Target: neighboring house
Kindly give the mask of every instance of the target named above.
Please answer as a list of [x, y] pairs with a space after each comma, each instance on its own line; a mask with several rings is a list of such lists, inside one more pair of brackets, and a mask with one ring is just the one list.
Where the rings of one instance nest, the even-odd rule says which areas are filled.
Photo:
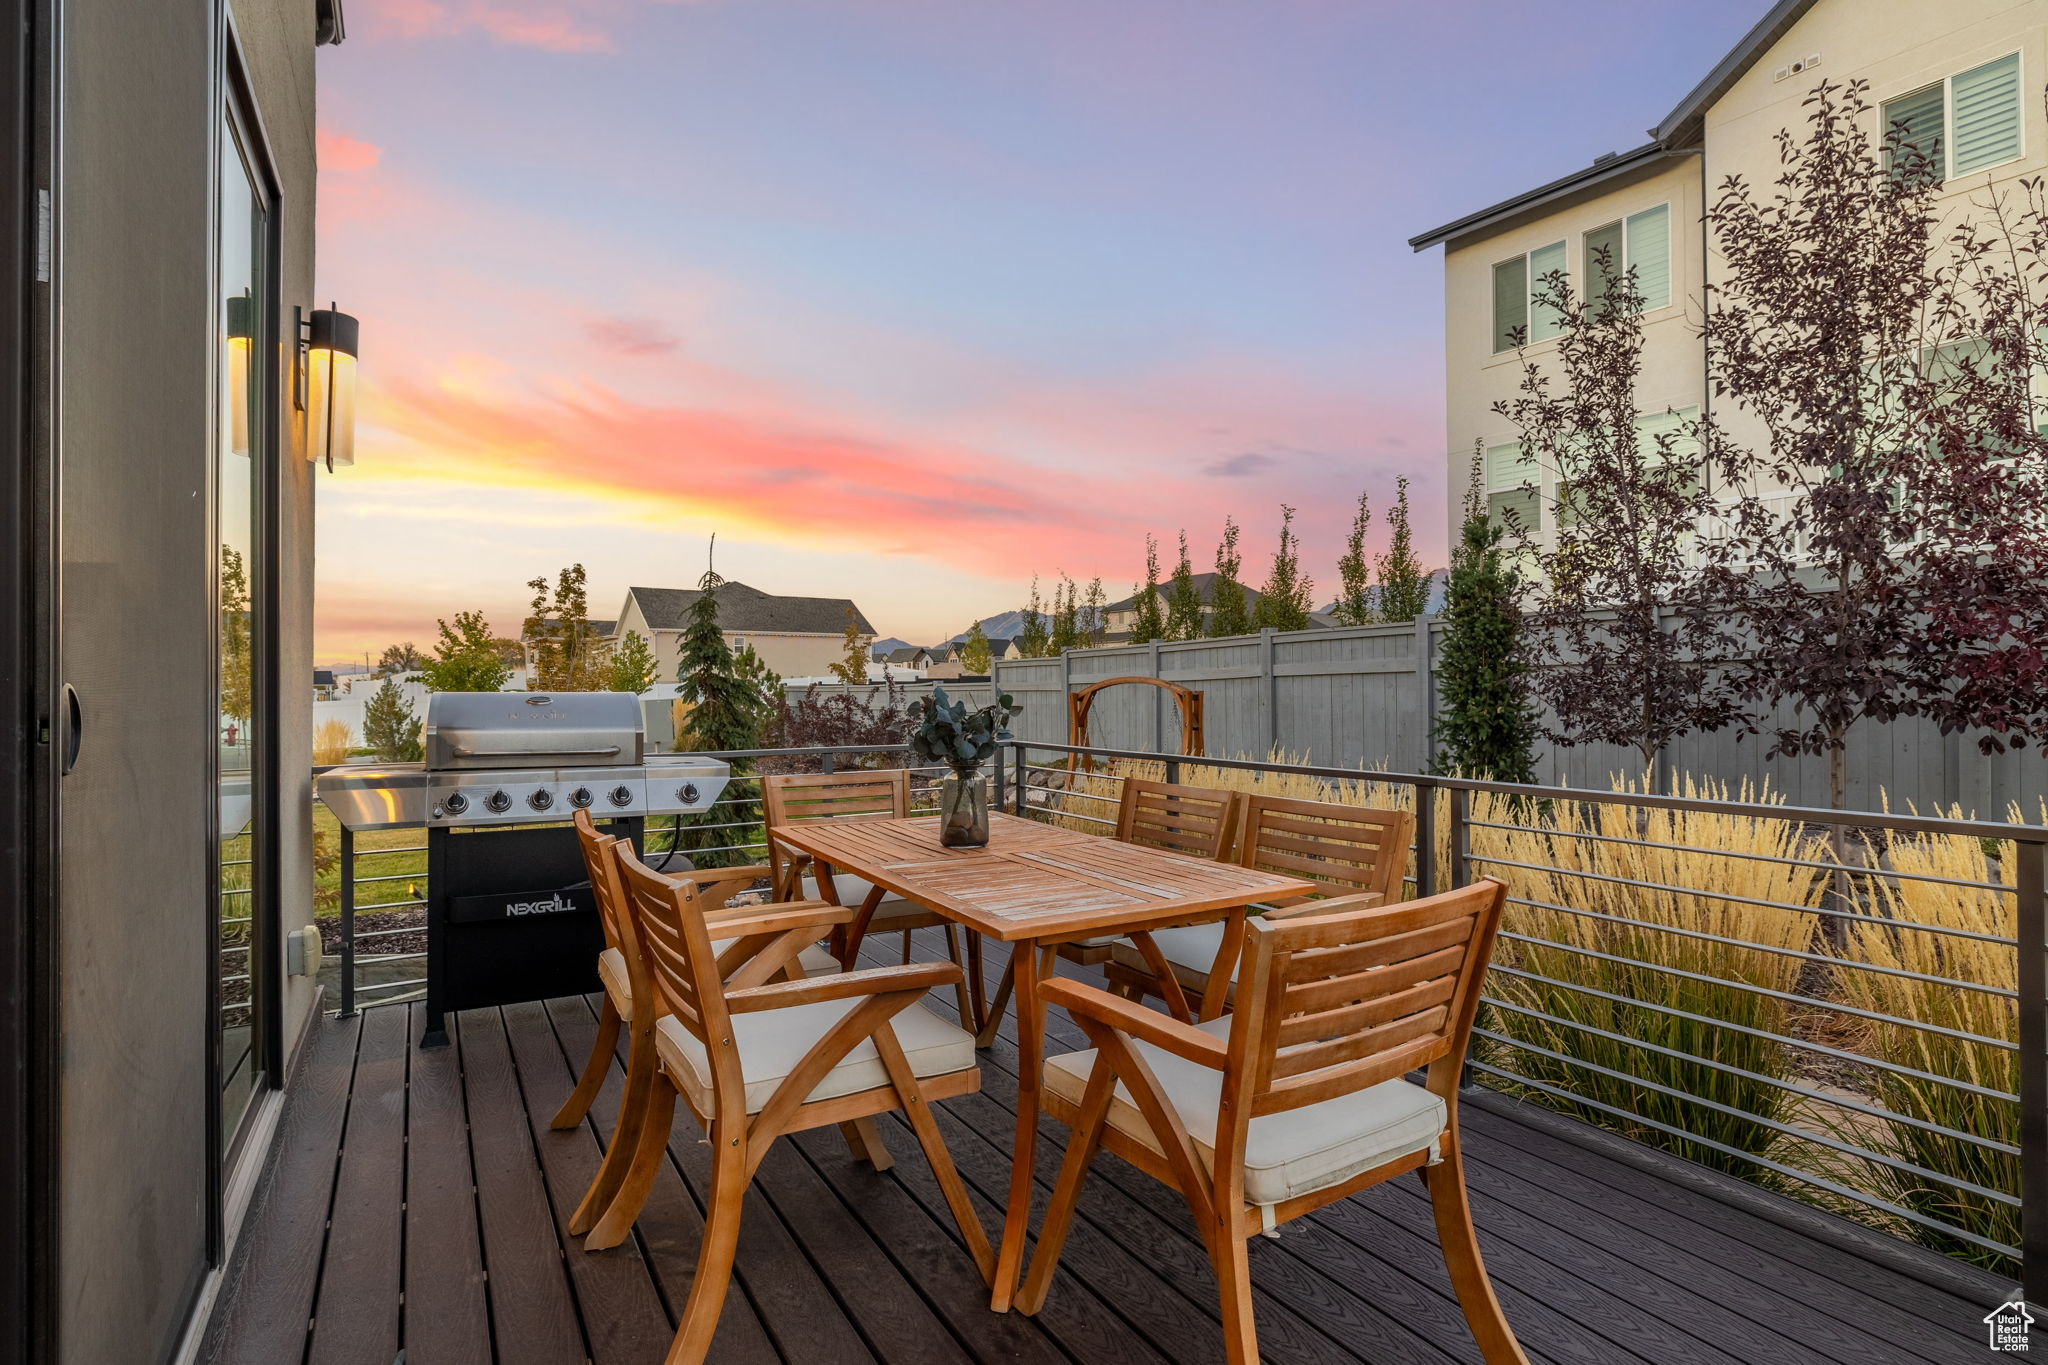
[[[1428, 595], [1424, 615], [1433, 615], [1441, 612], [1444, 606], [1448, 583], [1449, 569], [1437, 569], [1428, 574]], [[1333, 602], [1311, 613], [1311, 624], [1336, 627], [1342, 624], [1336, 617], [1337, 604]], [[1377, 604], [1381, 589], [1376, 585], [1367, 589], [1368, 603]]]
[[[1143, 597], [1143, 592], [1104, 606], [1105, 642], [1127, 639], [1135, 624], [1139, 604]], [[1209, 615], [1210, 594], [1218, 575], [1212, 571], [1192, 575], [1192, 581], [1204, 605], [1203, 614], [1205, 621]], [[1171, 583], [1163, 583], [1156, 589], [1162, 621], [1165, 617]], [[1256, 606], [1262, 595], [1248, 586], [1245, 590], [1247, 611]]]
[[335, 693], [337, 684], [333, 669], [315, 669], [311, 673], [315, 701], [331, 700]]
[[[733, 581], [718, 588], [719, 626], [733, 649], [750, 644], [770, 669], [786, 678], [827, 675], [845, 656], [845, 631], [850, 610], [864, 647], [872, 643], [875, 631], [852, 601], [842, 598], [776, 596]], [[697, 589], [631, 587], [612, 630], [617, 639], [634, 630], [649, 640], [656, 657], [658, 678], [672, 681], [678, 666], [681, 636], [688, 625], [689, 610], [701, 594]]]
[[1807, 98], [1818, 82], [1867, 81], [1872, 139], [1895, 122], [1907, 123], [1920, 147], [1939, 145], [1946, 208], [2048, 171], [2048, 127], [2038, 93], [2048, 79], [2048, 36], [2041, 5], [2030, 0], [1781, 0], [1650, 132], [1648, 142], [1410, 239], [1415, 250], [1444, 245], [1449, 513], [1454, 537], [1477, 446], [1488, 503], [1497, 516], [1511, 506], [1542, 535], [1550, 533], [1557, 473], [1521, 463], [1513, 424], [1491, 411], [1496, 402], [1514, 400], [1522, 375], [1511, 333], [1527, 328], [1527, 355], [1555, 368], [1558, 326], [1531, 297], [1541, 276], [1562, 269], [1582, 296], [1604, 246], [1618, 268], [1633, 267], [1645, 302], [1643, 363], [1637, 391], [1645, 438], [1696, 418], [1710, 403], [1697, 309], [1712, 272], [1704, 247], [1704, 202], [1732, 174], [1767, 192], [1779, 169], [1778, 132], [1804, 136]]
[[886, 637], [870, 642], [870, 658], [877, 662], [884, 662], [894, 650], [907, 646], [909, 642], [896, 637]]
[[[541, 637], [559, 634], [561, 623], [555, 619], [542, 623], [538, 631], [533, 633], [522, 632], [519, 642], [523, 652], [523, 668], [530, 673], [538, 668], [537, 647]], [[614, 620], [587, 618], [585, 624], [590, 637], [601, 651], [608, 652], [612, 646], [618, 633], [618, 621]]]
[[930, 651], [923, 648], [906, 645], [892, 651], [884, 662], [895, 668], [924, 669], [932, 660]]

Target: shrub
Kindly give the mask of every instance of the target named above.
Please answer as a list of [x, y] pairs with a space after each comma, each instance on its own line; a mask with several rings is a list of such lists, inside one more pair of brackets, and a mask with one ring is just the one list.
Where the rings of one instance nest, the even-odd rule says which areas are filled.
[[[1875, 895], [1879, 912], [1900, 922], [2009, 938], [2016, 936], [2013, 859], [1989, 859], [1978, 839], [1937, 835], [1897, 835], [1891, 840]], [[1849, 960], [2013, 991], [2017, 985], [2017, 958], [2009, 944], [1852, 921], [1841, 954]], [[1865, 971], [1841, 971], [1838, 996], [1851, 1005], [1993, 1039], [2017, 1041], [2017, 1003], [2006, 997]], [[1875, 1058], [2009, 1095], [2020, 1088], [2017, 1051], [1892, 1024], [1872, 1024], [1859, 1048]], [[2018, 1147], [2021, 1114], [2017, 1103], [1910, 1076], [1878, 1071], [1872, 1084], [1877, 1100], [1902, 1119], [1913, 1119]], [[1873, 1161], [1858, 1176], [1874, 1193], [1916, 1213], [2009, 1246], [2020, 1244], [2019, 1209]], [[2019, 1192], [2020, 1158], [1902, 1121], [1891, 1121], [1876, 1144], [1889, 1156], [2011, 1194]], [[1951, 1254], [2012, 1274], [2017, 1267], [1996, 1252], [1919, 1224], [1906, 1223], [1896, 1231]], [[1954, 881], [2000, 882], [2005, 891], [1954, 885]]]
[[351, 728], [344, 720], [330, 719], [320, 722], [315, 728], [313, 740], [313, 762], [320, 765], [335, 765], [347, 762], [354, 744], [354, 736]]

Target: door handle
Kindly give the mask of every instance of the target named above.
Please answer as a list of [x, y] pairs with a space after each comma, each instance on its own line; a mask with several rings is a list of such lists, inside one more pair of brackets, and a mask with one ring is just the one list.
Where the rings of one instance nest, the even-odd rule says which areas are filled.
[[73, 685], [65, 683], [62, 688], [64, 707], [64, 733], [62, 739], [62, 756], [61, 775], [68, 775], [76, 766], [82, 744], [82, 708], [77, 691]]

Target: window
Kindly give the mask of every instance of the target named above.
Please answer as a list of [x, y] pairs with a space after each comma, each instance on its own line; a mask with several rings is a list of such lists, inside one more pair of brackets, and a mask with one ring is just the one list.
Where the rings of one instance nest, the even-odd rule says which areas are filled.
[[1520, 444], [1512, 442], [1487, 448], [1485, 470], [1488, 510], [1491, 519], [1503, 525], [1510, 511], [1531, 532], [1541, 531], [1541, 510], [1535, 469], [1524, 457]]
[[1493, 266], [1493, 351], [1497, 353], [1515, 348], [1518, 333], [1526, 328], [1526, 341], [1537, 342], [1556, 337], [1564, 328], [1557, 310], [1540, 301], [1540, 297], [1555, 288], [1551, 276], [1567, 272], [1567, 243], [1560, 241]]
[[1585, 233], [1583, 239], [1583, 265], [1590, 305], [1604, 304], [1614, 285], [1632, 268], [1635, 272], [1635, 288], [1647, 310], [1665, 307], [1671, 302], [1669, 205], [1660, 205]]
[[2019, 54], [2013, 53], [1883, 104], [1882, 131], [1887, 138], [1898, 135], [1887, 154], [1894, 174], [1921, 173], [1937, 179], [1950, 179], [2018, 158], [2022, 152], [2022, 111]]

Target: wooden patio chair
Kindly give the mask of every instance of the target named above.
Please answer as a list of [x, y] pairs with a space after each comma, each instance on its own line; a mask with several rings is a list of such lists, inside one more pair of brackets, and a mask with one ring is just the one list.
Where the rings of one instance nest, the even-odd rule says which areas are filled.
[[853, 921], [834, 940], [840, 962], [851, 969], [867, 933], [902, 933], [902, 961], [909, 962], [913, 930], [935, 927], [943, 929], [950, 961], [964, 970], [957, 1001], [962, 1025], [973, 1028], [974, 1011], [966, 986], [960, 927], [945, 917], [895, 895], [850, 872], [836, 869], [830, 878], [820, 878], [809, 856], [783, 845], [774, 837], [777, 828], [808, 819], [904, 818], [910, 814], [909, 772], [903, 769], [812, 774], [768, 775], [761, 779], [772, 885], [776, 900], [800, 900], [807, 873], [816, 887], [816, 898], [855, 910]]
[[[1266, 910], [1267, 917], [1319, 911], [1320, 896], [1343, 897], [1351, 907], [1396, 901], [1408, 868], [1415, 821], [1410, 813], [1299, 799], [1254, 796], [1243, 799], [1237, 821], [1237, 861], [1244, 866], [1301, 877], [1319, 883], [1320, 892]], [[1181, 1021], [1215, 1018], [1230, 1004], [1243, 935], [1243, 917], [1153, 931], [1149, 941], [1119, 940], [1104, 967], [1111, 992], [1136, 1000], [1157, 994]], [[1189, 997], [1199, 1002], [1199, 1012], [1189, 1010]]]
[[[1120, 794], [1114, 838], [1211, 859], [1225, 859], [1231, 851], [1240, 794], [1222, 789], [1126, 777]], [[1096, 965], [1109, 961], [1116, 946], [1125, 941], [1119, 936], [1107, 934], [1060, 945], [1060, 956], [1079, 965]]]
[[[1096, 988], [1060, 978], [1040, 985], [1043, 1001], [1067, 1009], [1096, 1048], [1044, 1062], [1045, 1109], [1074, 1131], [1016, 1308], [1030, 1314], [1043, 1305], [1090, 1162], [1104, 1148], [1180, 1191], [1190, 1206], [1219, 1280], [1227, 1359], [1234, 1365], [1257, 1362], [1247, 1238], [1405, 1172], [1419, 1170], [1427, 1188], [1447, 1270], [1487, 1365], [1527, 1365], [1490, 1285], [1474, 1234], [1461, 1157], [1457, 1113], [1459, 1077], [1507, 888], [1488, 878], [1466, 888], [1395, 906], [1306, 913], [1249, 925], [1239, 973], [1240, 1005], [1229, 1015], [1197, 1025], [1182, 1023]], [[1416, 1068], [1428, 1068], [1425, 1086], [1403, 1079]]]
[[[652, 1034], [655, 1010], [635, 1008], [635, 998], [651, 999], [645, 981], [635, 990], [634, 975], [639, 968], [636, 941], [616, 863], [607, 852], [619, 840], [598, 830], [587, 811], [577, 810], [573, 822], [590, 879], [606, 944], [597, 964], [603, 991], [596, 1036], [575, 1088], [551, 1120], [552, 1129], [571, 1129], [582, 1123], [608, 1075], [622, 1027], [629, 1027], [627, 1073], [619, 1109], [622, 1116], [640, 1112], [653, 1074]], [[760, 931], [742, 935], [726, 931], [726, 920], [736, 921], [733, 930], [759, 924], [758, 910], [715, 909], [768, 873], [764, 866], [686, 871], [700, 902], [715, 911], [706, 917], [715, 942], [740, 937], [739, 951], [731, 955], [734, 965], [770, 942]], [[571, 1234], [583, 1234], [594, 1224], [617, 1187], [634, 1142], [623, 1126], [616, 1128], [604, 1162], [568, 1225]], [[783, 973], [789, 976], [831, 975], [840, 969], [836, 959], [814, 940]]]
[[959, 980], [959, 967], [945, 963], [908, 964], [777, 983], [771, 977], [821, 929], [844, 923], [846, 909], [813, 903], [765, 907], [745, 931], [773, 939], [728, 976], [725, 957], [714, 954], [706, 916], [693, 884], [652, 872], [619, 843], [609, 849], [624, 887], [641, 977], [649, 989], [657, 1073], [641, 1115], [630, 1165], [590, 1239], [621, 1240], [634, 1222], [663, 1163], [678, 1098], [703, 1126], [711, 1148], [711, 1186], [695, 1274], [666, 1365], [698, 1365], [708, 1352], [730, 1279], [746, 1188], [774, 1141], [782, 1135], [900, 1110], [913, 1129], [985, 1283], [993, 1283], [994, 1257], [930, 1110], [933, 1101], [978, 1090], [979, 1076], [972, 1035], [918, 1005], [928, 990]]

